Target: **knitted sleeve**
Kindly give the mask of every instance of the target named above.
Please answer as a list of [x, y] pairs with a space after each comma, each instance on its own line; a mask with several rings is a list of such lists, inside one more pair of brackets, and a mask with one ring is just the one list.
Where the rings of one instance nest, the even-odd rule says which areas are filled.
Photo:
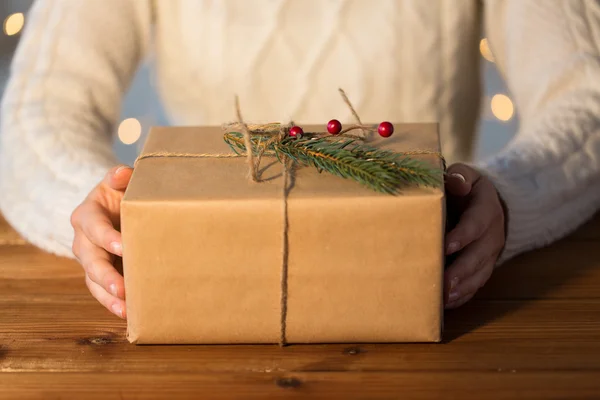
[[500, 154], [481, 165], [481, 169], [493, 180], [508, 209], [508, 227], [506, 247], [501, 257], [503, 261], [521, 252], [543, 246], [568, 234], [592, 216], [600, 205], [600, 3], [593, 0], [488, 0], [485, 4], [486, 25], [491, 48], [499, 68], [506, 79], [521, 119], [521, 124], [518, 135]]
[[1, 108], [0, 165], [0, 209], [9, 223], [33, 244], [59, 255], [72, 256], [71, 245], [73, 234], [70, 224], [70, 215], [74, 209], [103, 177], [109, 167], [116, 163], [111, 146], [111, 132], [119, 115], [121, 98], [148, 46], [151, 20], [150, 0], [37, 0], [29, 13], [26, 27], [11, 67], [11, 73]]

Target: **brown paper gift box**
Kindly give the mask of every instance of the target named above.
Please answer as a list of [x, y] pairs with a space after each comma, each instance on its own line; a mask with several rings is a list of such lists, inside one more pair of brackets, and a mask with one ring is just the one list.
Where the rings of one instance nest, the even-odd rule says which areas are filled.
[[[140, 343], [278, 343], [280, 336], [280, 314], [283, 225], [282, 166], [274, 158], [262, 160], [264, 183], [249, 182], [245, 158], [145, 158], [137, 166], [122, 203], [122, 228], [129, 341]], [[397, 196], [376, 193], [353, 181], [318, 172], [313, 168], [299, 168], [288, 198], [289, 241], [286, 334], [288, 343], [363, 342], [435, 342], [441, 339], [443, 311], [442, 292], [445, 205], [443, 189], [410, 187]], [[219, 128], [181, 127], [159, 127], [151, 130], [143, 152], [230, 153]], [[390, 139], [377, 139], [374, 145], [400, 152], [418, 149], [439, 151], [438, 124], [395, 124], [396, 132]], [[438, 167], [441, 162], [434, 156], [421, 156]]]

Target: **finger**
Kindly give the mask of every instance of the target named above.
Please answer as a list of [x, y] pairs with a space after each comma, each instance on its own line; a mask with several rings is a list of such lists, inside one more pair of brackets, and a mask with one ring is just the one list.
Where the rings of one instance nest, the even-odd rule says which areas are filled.
[[121, 318], [126, 319], [126, 309], [125, 302], [113, 296], [106, 292], [103, 288], [93, 281], [86, 275], [86, 284], [90, 292], [94, 298], [110, 311]]
[[80, 231], [76, 230], [72, 246], [72, 251], [75, 257], [78, 261], [80, 261], [81, 251], [81, 239], [80, 239], [83, 235], [84, 234]]
[[494, 261], [489, 260], [484, 264], [482, 268], [473, 275], [469, 277], [453, 289], [446, 305], [446, 308], [455, 308], [461, 306], [473, 297], [476, 293], [490, 278], [494, 270], [495, 258]]
[[112, 189], [122, 191], [126, 189], [132, 176], [133, 170], [130, 166], [122, 165], [117, 167], [112, 168], [107, 174], [105, 180], [106, 184]]
[[450, 166], [447, 171], [445, 183], [445, 187], [448, 193], [448, 194], [456, 196], [466, 196], [471, 192], [472, 186], [476, 183], [480, 176], [479, 173], [467, 165], [458, 163]]
[[456, 293], [460, 294], [460, 290], [463, 284], [478, 273], [483, 268], [488, 264], [491, 259], [495, 260], [498, 253], [497, 245], [492, 235], [486, 235], [486, 236], [467, 247], [449, 267], [444, 271], [445, 289], [445, 296], [449, 301], [453, 301], [459, 297]]
[[461, 298], [451, 303], [447, 303], [445, 306], [445, 309], [454, 309], [459, 307], [463, 305], [473, 298], [474, 294], [475, 293], [468, 295]]
[[460, 216], [458, 224], [446, 235], [446, 254], [448, 255], [459, 251], [482, 236], [496, 219], [500, 217], [501, 209], [496, 198], [493, 197], [495, 190], [492, 184], [486, 181], [480, 181], [472, 188], [472, 199], [466, 211]]
[[116, 270], [112, 264], [111, 256], [104, 250], [94, 245], [85, 238], [82, 238], [80, 242], [81, 263], [88, 277], [94, 282], [101, 286], [106, 291], [117, 298], [125, 299], [124, 281], [123, 277]]
[[121, 233], [115, 229], [111, 220], [104, 209], [97, 202], [91, 202], [81, 211], [81, 221], [79, 225], [86, 237], [94, 244], [117, 256], [122, 256], [122, 252]]

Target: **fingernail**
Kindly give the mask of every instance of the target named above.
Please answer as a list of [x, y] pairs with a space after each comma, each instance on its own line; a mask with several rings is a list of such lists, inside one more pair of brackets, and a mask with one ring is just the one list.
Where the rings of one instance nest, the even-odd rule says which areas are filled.
[[451, 280], [450, 285], [450, 291], [451, 291], [458, 285], [459, 279], [458, 277], [455, 277]]
[[118, 292], [116, 284], [115, 285], [114, 283], [109, 285], [109, 289], [110, 293], [116, 297], [118, 297]]
[[458, 173], [451, 173], [450, 176], [455, 177], [459, 179], [464, 183], [466, 183], [466, 179], [462, 174]]
[[122, 165], [123, 166], [119, 166], [115, 172], [115, 175], [118, 175], [122, 170], [126, 168], [126, 166]]
[[455, 291], [451, 291], [449, 295], [448, 300], [449, 303], [453, 302], [458, 299], [459, 295], [458, 291], [454, 290]]
[[447, 247], [447, 253], [450, 254], [451, 254], [459, 250], [460, 246], [460, 243], [458, 242], [451, 242]]
[[122, 246], [121, 243], [117, 242], [111, 242], [110, 245], [111, 250], [113, 254], [120, 255], [121, 255], [122, 250]]
[[112, 305], [111, 308], [114, 313], [120, 317], [123, 318], [123, 315], [121, 306], [118, 304], [116, 303]]

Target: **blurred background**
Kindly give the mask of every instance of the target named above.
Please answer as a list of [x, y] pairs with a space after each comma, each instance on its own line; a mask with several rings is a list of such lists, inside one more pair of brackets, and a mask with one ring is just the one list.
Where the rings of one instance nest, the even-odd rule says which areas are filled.
[[[518, 118], [504, 83], [495, 66], [493, 56], [488, 47], [486, 38], [482, 37], [480, 43], [480, 54], [483, 59], [481, 73], [484, 84], [484, 97], [482, 104], [477, 152], [477, 158], [481, 159], [490, 156], [499, 150], [513, 137], [518, 125]], [[143, 138], [152, 125], [168, 125], [168, 121], [162, 108], [151, 79], [151, 68], [146, 62], [140, 69], [124, 101], [121, 116], [121, 120], [116, 129], [114, 146], [120, 160], [131, 164], [143, 143]], [[27, 11], [33, 0], [0, 0], [0, 18], [3, 22], [3, 31], [0, 37], [0, 96], [3, 92], [9, 73], [10, 62], [27, 18]]]

